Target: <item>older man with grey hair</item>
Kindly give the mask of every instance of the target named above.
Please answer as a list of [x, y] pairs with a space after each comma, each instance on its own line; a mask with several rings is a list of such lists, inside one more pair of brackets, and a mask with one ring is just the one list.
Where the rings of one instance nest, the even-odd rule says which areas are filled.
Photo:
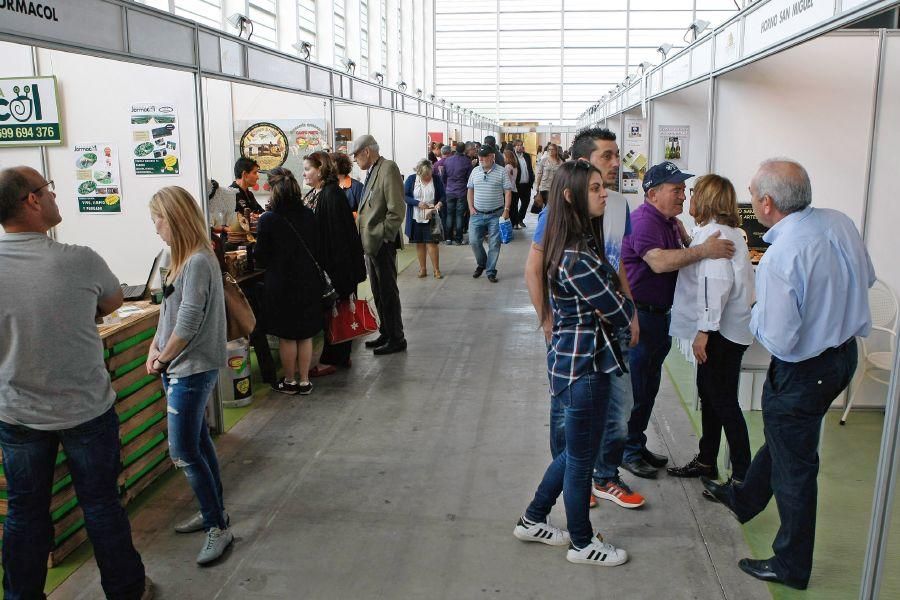
[[739, 567], [753, 577], [803, 590], [808, 586], [812, 566], [817, 503], [818, 445], [822, 420], [831, 403], [849, 385], [857, 364], [856, 336], [867, 336], [871, 327], [867, 290], [875, 283], [874, 269], [860, 235], [851, 219], [836, 210], [813, 208], [811, 184], [807, 172], [799, 163], [786, 159], [773, 159], [763, 162], [750, 185], [752, 209], [762, 224], [770, 228], [763, 239], [771, 244], [759, 264], [756, 277], [756, 303], [752, 309], [751, 330], [762, 345], [773, 354], [762, 399], [765, 442], [755, 456], [744, 481], [719, 484], [701, 477], [708, 497], [726, 505], [743, 524], [762, 512], [774, 494], [782, 524], [772, 545], [774, 556], [766, 560], [741, 559]]
[[373, 349], [376, 355], [384, 355], [406, 350], [407, 344], [404, 334], [397, 278], [396, 251], [402, 248], [401, 228], [406, 212], [402, 177], [396, 163], [381, 156], [378, 143], [372, 135], [362, 135], [354, 142], [350, 152], [361, 169], [368, 171], [363, 196], [358, 209], [357, 223], [365, 255], [367, 270], [377, 309], [381, 320], [380, 335], [376, 340], [366, 342], [366, 347]]

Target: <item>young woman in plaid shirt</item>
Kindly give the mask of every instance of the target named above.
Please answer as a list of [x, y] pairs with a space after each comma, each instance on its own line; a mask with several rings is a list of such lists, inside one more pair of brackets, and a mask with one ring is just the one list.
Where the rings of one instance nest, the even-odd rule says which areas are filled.
[[[567, 559], [571, 562], [615, 567], [627, 561], [627, 552], [605, 542], [599, 533], [594, 535], [588, 514], [593, 464], [599, 449], [609, 393], [611, 377], [620, 375], [623, 364], [612, 341], [616, 330], [628, 327], [634, 312], [633, 304], [619, 292], [617, 275], [604, 256], [600, 219], [605, 209], [606, 195], [600, 171], [585, 161], [561, 164], [550, 191], [547, 228], [544, 238], [544, 267], [543, 294], [548, 300], [542, 320], [551, 319], [553, 324], [548, 360], [551, 395], [559, 398], [565, 409], [565, 448], [548, 467], [532, 501], [516, 525], [513, 533], [519, 540], [540, 542], [555, 546], [568, 545]], [[549, 525], [548, 515], [559, 494], [563, 494], [569, 532]]]

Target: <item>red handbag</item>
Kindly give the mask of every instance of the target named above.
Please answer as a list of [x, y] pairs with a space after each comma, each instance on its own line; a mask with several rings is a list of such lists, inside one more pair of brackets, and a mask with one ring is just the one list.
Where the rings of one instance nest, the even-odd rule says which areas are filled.
[[379, 323], [369, 302], [365, 300], [358, 299], [353, 295], [347, 300], [340, 300], [336, 302], [330, 313], [328, 328], [330, 343], [338, 344], [379, 332]]

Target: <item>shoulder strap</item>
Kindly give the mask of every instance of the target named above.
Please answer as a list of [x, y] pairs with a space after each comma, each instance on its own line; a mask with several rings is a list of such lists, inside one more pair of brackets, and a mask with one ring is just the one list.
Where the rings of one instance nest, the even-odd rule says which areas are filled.
[[275, 214], [284, 221], [293, 232], [312, 261], [320, 275], [324, 277], [324, 271], [306, 244], [302, 237], [290, 221], [290, 220], [283, 216], [273, 212]]

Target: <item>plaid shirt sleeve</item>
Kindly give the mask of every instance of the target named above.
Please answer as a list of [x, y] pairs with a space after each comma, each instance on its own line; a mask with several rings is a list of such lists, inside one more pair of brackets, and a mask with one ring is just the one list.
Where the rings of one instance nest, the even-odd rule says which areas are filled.
[[561, 271], [564, 284], [570, 287], [574, 293], [596, 310], [600, 312], [604, 319], [617, 328], [629, 327], [634, 311], [634, 305], [630, 300], [618, 294], [610, 281], [610, 276], [601, 261], [591, 253], [581, 252], [571, 258], [575, 260], [565, 261]]

